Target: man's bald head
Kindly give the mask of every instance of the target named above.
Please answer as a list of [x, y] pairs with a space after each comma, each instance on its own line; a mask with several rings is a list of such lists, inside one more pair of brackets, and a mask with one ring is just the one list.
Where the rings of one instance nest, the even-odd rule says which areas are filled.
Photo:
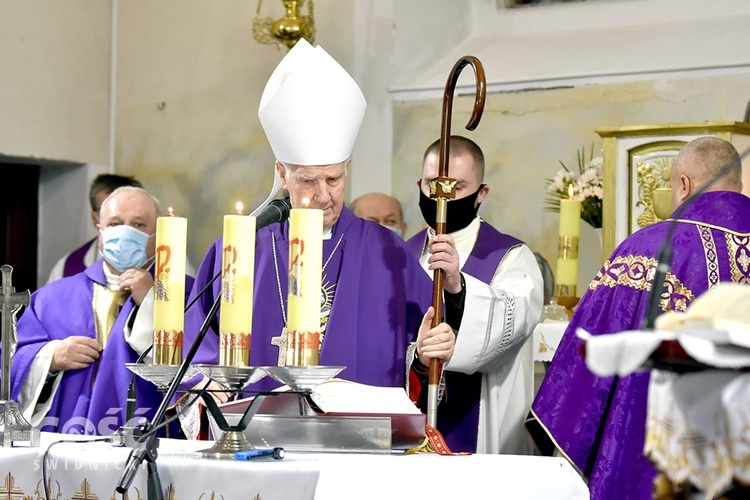
[[382, 225], [397, 229], [401, 231], [401, 236], [404, 237], [407, 227], [403, 217], [403, 211], [400, 202], [394, 197], [381, 193], [373, 192], [361, 196], [353, 201], [350, 208], [359, 217], [374, 221]]
[[673, 207], [676, 208], [690, 196], [694, 194], [719, 175], [725, 167], [729, 167], [726, 172], [709, 186], [705, 191], [725, 191], [742, 192], [742, 170], [741, 157], [733, 145], [727, 141], [714, 136], [697, 138], [691, 141], [680, 150], [673, 163], [670, 184], [672, 191], [672, 197]]

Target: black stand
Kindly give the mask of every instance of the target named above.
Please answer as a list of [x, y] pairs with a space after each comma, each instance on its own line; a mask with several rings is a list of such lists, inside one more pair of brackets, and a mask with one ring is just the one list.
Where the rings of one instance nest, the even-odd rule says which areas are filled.
[[152, 500], [163, 500], [163, 492], [156, 465], [158, 442], [156, 435], [158, 425], [163, 419], [169, 404], [183, 378], [206, 334], [210, 325], [218, 311], [221, 300], [221, 294], [218, 294], [198, 334], [167, 391], [159, 407], [150, 424], [142, 425], [142, 435], [137, 441], [130, 454], [122, 475], [116, 487], [118, 493], [125, 494], [130, 487], [135, 477], [138, 468], [144, 459], [148, 461], [148, 488], [147, 499]]

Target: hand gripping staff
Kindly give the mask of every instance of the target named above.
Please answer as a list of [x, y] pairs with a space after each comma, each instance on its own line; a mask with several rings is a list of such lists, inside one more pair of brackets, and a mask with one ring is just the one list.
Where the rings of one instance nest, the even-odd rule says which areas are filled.
[[[437, 179], [430, 184], [430, 197], [436, 199], [437, 205], [437, 210], [435, 231], [438, 235], [446, 233], [447, 208], [448, 200], [455, 197], [456, 180], [449, 178], [450, 136], [453, 97], [460, 72], [467, 64], [473, 67], [476, 79], [476, 97], [471, 117], [465, 127], [468, 130], [474, 130], [480, 121], [484, 108], [486, 93], [486, 83], [484, 69], [479, 59], [473, 56], [464, 56], [458, 60], [450, 72], [446, 85], [443, 97], [442, 122], [440, 142], [439, 175]], [[441, 375], [441, 365], [439, 361], [431, 358], [429, 366], [427, 424], [437, 429], [437, 415], [438, 391]], [[431, 326], [435, 329], [443, 320], [443, 304], [444, 272], [439, 269], [435, 269], [433, 279], [433, 297], [432, 304], [435, 311]]]

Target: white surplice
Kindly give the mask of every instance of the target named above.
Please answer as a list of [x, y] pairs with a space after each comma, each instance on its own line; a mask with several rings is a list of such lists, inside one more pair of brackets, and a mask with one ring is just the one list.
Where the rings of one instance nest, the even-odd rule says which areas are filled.
[[[458, 331], [454, 355], [443, 369], [468, 374], [482, 372], [482, 380], [477, 447], [477, 453], [532, 454], [533, 446], [523, 426], [533, 399], [534, 375], [532, 344], [532, 333], [540, 317], [543, 304], [543, 280], [535, 257], [527, 246], [519, 245], [509, 250], [498, 265], [490, 284], [483, 283], [478, 279], [465, 273], [466, 295], [462, 321]], [[477, 216], [467, 228], [449, 234], [454, 240], [459, 256], [459, 264], [462, 269], [476, 242], [481, 224], [486, 223]], [[420, 261], [431, 277], [427, 262], [429, 255], [426, 245]], [[428, 238], [434, 238], [435, 232], [428, 228]]]

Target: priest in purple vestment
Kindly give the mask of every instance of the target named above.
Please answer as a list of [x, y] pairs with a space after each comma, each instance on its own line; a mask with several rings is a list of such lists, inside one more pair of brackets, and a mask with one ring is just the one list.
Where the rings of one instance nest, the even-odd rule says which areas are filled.
[[[555, 448], [572, 462], [588, 479], [592, 498], [652, 498], [653, 483], [658, 473], [643, 454], [645, 435], [649, 372], [643, 372], [624, 377], [596, 377], [587, 368], [574, 330], [582, 328], [594, 335], [639, 329], [647, 310], [651, 286], [659, 251], [665, 241], [669, 226], [676, 224], [671, 242], [673, 251], [671, 269], [661, 290], [661, 311], [686, 309], [694, 298], [723, 281], [750, 284], [750, 199], [741, 193], [742, 177], [740, 157], [731, 143], [715, 137], [703, 137], [691, 141], [678, 153], [673, 165], [670, 183], [673, 191], [673, 205], [684, 209], [676, 223], [671, 219], [641, 229], [623, 241], [603, 266], [584, 295], [566, 331], [532, 407], [531, 418], [527, 424], [542, 453], [552, 453]], [[732, 168], [697, 197], [688, 199], [731, 163]]]
[[[60, 258], [53, 267], [46, 283], [50, 283], [59, 279], [77, 274], [93, 264], [99, 258], [98, 247], [98, 239], [94, 238], [75, 250]], [[125, 186], [142, 187], [141, 183], [132, 177], [113, 174], [100, 174], [93, 180], [89, 189], [89, 201], [91, 208], [91, 221], [94, 228], [96, 228], [100, 218], [100, 208], [103, 202], [115, 189]]]
[[[11, 375], [12, 397], [17, 400], [26, 418], [42, 430], [66, 433], [110, 434], [125, 423], [126, 397], [132, 373], [124, 365], [133, 362], [151, 344], [153, 308], [153, 277], [151, 271], [154, 255], [156, 220], [159, 210], [159, 202], [141, 187], [121, 187], [115, 191], [102, 203], [98, 243], [103, 258], [82, 272], [44, 286], [32, 295], [29, 307], [18, 322], [18, 348], [13, 361]], [[161, 402], [162, 396], [150, 382], [137, 379], [137, 398], [134, 416], [150, 418]], [[193, 280], [187, 277], [186, 286]]]
[[[408, 345], [416, 340], [422, 345], [421, 360], [428, 363], [430, 358], [448, 360], [452, 352], [455, 336], [445, 322], [430, 330], [432, 285], [416, 259], [408, 254], [403, 241], [397, 235], [375, 223], [358, 218], [344, 206], [345, 186], [353, 147], [366, 107], [364, 96], [350, 75], [320, 47], [313, 47], [303, 38], [286, 55], [269, 79], [260, 101], [259, 117], [276, 159], [275, 170], [282, 187], [288, 190], [292, 208], [302, 207], [304, 197], [309, 201], [309, 207], [323, 210], [324, 226], [321, 326], [322, 340], [319, 364], [345, 367], [339, 378], [377, 386], [404, 386], [407, 367], [412, 361], [406, 357]], [[279, 348], [271, 339], [281, 336], [287, 320], [287, 277], [289, 246], [289, 223], [273, 223], [257, 232], [250, 365], [258, 366], [279, 365]], [[195, 295], [221, 270], [222, 243], [219, 239], [208, 251], [199, 268], [194, 287]], [[219, 279], [186, 315], [186, 329], [199, 330], [220, 291]], [[218, 353], [218, 318], [204, 341]], [[267, 376], [251, 389], [268, 389], [279, 386]]]
[[435, 236], [436, 201], [429, 198], [429, 184], [438, 177], [440, 141], [435, 141], [424, 154], [419, 203], [424, 218], [429, 227], [408, 240], [409, 251], [419, 259], [431, 277], [435, 268], [445, 270], [445, 303], [458, 302], [457, 310], [464, 312], [459, 320], [448, 317], [450, 325], [458, 324], [455, 352], [444, 368], [445, 394], [438, 408], [438, 427], [453, 452], [531, 454], [532, 446], [523, 424], [533, 397], [533, 367], [531, 335], [540, 317], [543, 298], [543, 284], [541, 274], [532, 251], [520, 240], [498, 231], [476, 214], [490, 188], [484, 182], [484, 156], [480, 146], [465, 137], [451, 136], [450, 143], [449, 176], [457, 180], [456, 198], [447, 204], [447, 234]]

